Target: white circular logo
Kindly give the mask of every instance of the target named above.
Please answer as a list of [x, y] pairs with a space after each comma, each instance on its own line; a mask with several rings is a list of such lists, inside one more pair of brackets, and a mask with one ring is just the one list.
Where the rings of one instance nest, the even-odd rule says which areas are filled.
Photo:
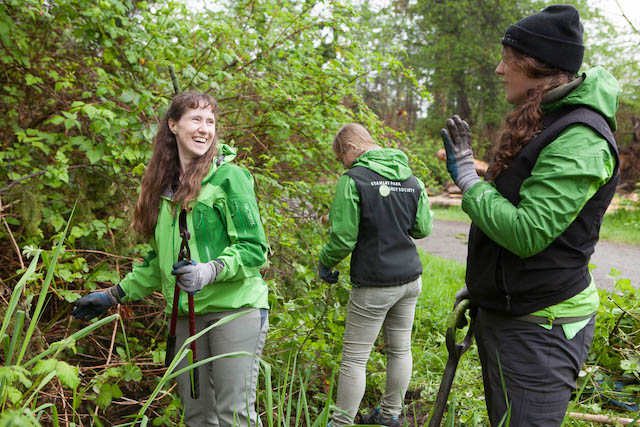
[[379, 188], [379, 192], [381, 196], [386, 197], [390, 194], [390, 189], [386, 184], [382, 184]]

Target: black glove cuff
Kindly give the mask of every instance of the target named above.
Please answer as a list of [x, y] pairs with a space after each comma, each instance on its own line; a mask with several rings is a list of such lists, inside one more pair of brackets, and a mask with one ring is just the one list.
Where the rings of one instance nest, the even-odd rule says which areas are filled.
[[115, 287], [116, 294], [119, 301], [127, 295], [118, 283]]

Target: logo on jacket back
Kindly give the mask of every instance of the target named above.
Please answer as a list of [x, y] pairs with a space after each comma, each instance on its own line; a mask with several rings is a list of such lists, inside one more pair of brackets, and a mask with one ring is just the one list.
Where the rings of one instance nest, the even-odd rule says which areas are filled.
[[370, 181], [370, 185], [373, 187], [378, 186], [379, 188], [379, 194], [383, 197], [387, 197], [392, 191], [397, 192], [414, 193], [416, 189], [409, 187], [403, 187], [401, 182], [393, 181]]

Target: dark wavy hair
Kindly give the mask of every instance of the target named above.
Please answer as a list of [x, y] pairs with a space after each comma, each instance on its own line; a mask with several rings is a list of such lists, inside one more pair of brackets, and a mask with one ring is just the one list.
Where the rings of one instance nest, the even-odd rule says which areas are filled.
[[516, 155], [542, 130], [543, 116], [541, 109], [542, 100], [545, 94], [555, 88], [568, 83], [574, 79], [576, 74], [553, 68], [508, 46], [503, 47], [503, 60], [512, 68], [523, 72], [528, 76], [532, 78], [550, 77], [547, 82], [528, 91], [527, 98], [504, 118], [499, 129], [497, 139], [490, 152], [490, 165], [485, 176], [486, 180], [493, 180], [508, 166]]
[[153, 236], [158, 217], [161, 194], [175, 183], [179, 183], [173, 197], [177, 206], [185, 206], [191, 201], [197, 198], [201, 189], [202, 180], [209, 170], [212, 163], [217, 154], [218, 131], [216, 133], [212, 145], [204, 155], [194, 161], [189, 169], [181, 172], [176, 137], [171, 131], [168, 123], [169, 119], [178, 121], [188, 109], [201, 108], [211, 108], [214, 115], [218, 118], [219, 108], [215, 99], [208, 94], [195, 91], [188, 91], [174, 97], [160, 124], [158, 132], [155, 137], [153, 152], [142, 181], [140, 193], [133, 214], [132, 227], [138, 232], [148, 237]]

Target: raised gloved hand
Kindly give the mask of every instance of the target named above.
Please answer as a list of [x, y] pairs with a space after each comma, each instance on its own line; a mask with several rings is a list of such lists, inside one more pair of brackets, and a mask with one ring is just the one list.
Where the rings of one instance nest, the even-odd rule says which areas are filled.
[[119, 284], [102, 291], [92, 293], [82, 297], [73, 303], [75, 307], [70, 313], [77, 319], [86, 320], [90, 320], [104, 313], [111, 307], [118, 304], [125, 295], [125, 294]]
[[320, 262], [318, 264], [318, 273], [321, 279], [327, 283], [328, 283], [332, 284], [337, 282], [338, 280], [339, 272], [337, 271], [333, 271], [332, 269], [325, 266]]
[[198, 292], [204, 287], [214, 282], [224, 267], [224, 263], [220, 260], [215, 260], [204, 263], [198, 263], [192, 260], [183, 260], [174, 264], [171, 274], [175, 275], [177, 285], [183, 290], [191, 294]]
[[456, 114], [452, 118], [446, 120], [446, 129], [441, 129], [441, 134], [445, 147], [447, 159], [447, 169], [455, 183], [463, 193], [480, 179], [475, 170], [474, 160], [471, 145], [471, 138], [469, 125]]

